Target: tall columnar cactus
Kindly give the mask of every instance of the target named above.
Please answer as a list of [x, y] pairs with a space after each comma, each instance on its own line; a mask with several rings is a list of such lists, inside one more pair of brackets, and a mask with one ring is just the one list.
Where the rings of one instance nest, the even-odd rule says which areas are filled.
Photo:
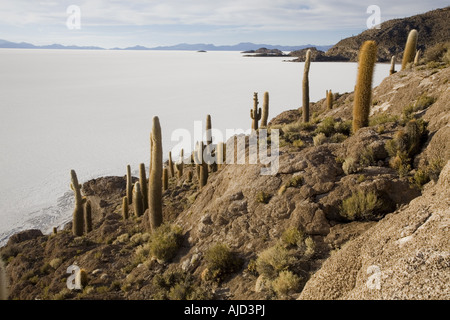
[[130, 165], [127, 165], [126, 185], [126, 195], [129, 201], [129, 204], [132, 204], [132, 190], [133, 186], [132, 182], [131, 169]]
[[192, 180], [193, 176], [192, 171], [188, 171], [188, 175], [187, 180], [188, 182], [192, 182]]
[[139, 182], [136, 182], [133, 189], [133, 203], [134, 213], [136, 217], [142, 216], [144, 212], [144, 207], [143, 202], [142, 191]]
[[143, 211], [146, 212], [144, 211], [148, 209], [148, 182], [146, 176], [145, 164], [143, 163], [141, 163], [139, 167], [139, 181], [142, 195], [143, 203]]
[[308, 121], [309, 123], [309, 112], [310, 114], [309, 105], [310, 100], [309, 93], [309, 73], [311, 58], [311, 50], [308, 50], [306, 54], [306, 58], [304, 68], [302, 87], [302, 110], [303, 122], [307, 123]]
[[162, 211], [162, 182], [163, 160], [162, 139], [161, 128], [159, 118], [155, 116], [153, 119], [153, 123], [151, 137], [151, 168], [149, 176], [149, 220], [151, 228], [153, 231], [161, 225], [163, 220]]
[[8, 298], [9, 293], [8, 292], [8, 285], [9, 287], [8, 279], [6, 271], [6, 267], [2, 259], [0, 257], [0, 300], [7, 300]]
[[82, 236], [84, 229], [84, 204], [85, 200], [81, 194], [81, 184], [78, 183], [78, 179], [75, 171], [71, 169], [71, 188], [74, 192], [75, 196], [75, 207], [73, 212], [72, 231], [74, 236]]
[[326, 102], [327, 106], [327, 109], [330, 110], [331, 110], [333, 106], [333, 102], [334, 98], [333, 94], [331, 90], [329, 90], [327, 94]]
[[75, 280], [75, 281], [81, 290], [82, 289], [86, 287], [89, 281], [88, 276], [88, 275], [85, 269], [80, 269], [76, 275]]
[[172, 156], [171, 151], [169, 151], [168, 158], [168, 166], [170, 173], [170, 177], [174, 177], [174, 164], [172, 160]]
[[254, 104], [253, 109], [250, 110], [250, 115], [252, 120], [252, 130], [258, 130], [258, 122], [261, 118], [262, 114], [261, 108], [258, 108], [258, 103], [259, 105], [258, 99], [258, 95], [255, 91], [253, 101], [254, 99]]
[[165, 191], [168, 189], [168, 177], [169, 173], [168, 172], [168, 168], [166, 167], [163, 168], [162, 181], [162, 190]]
[[181, 149], [180, 153], [180, 157], [179, 160], [176, 165], [177, 171], [177, 175], [178, 179], [182, 179], [181, 178], [183, 174], [184, 168], [184, 149]]
[[124, 220], [127, 220], [129, 217], [129, 209], [128, 200], [126, 196], [122, 198], [122, 216]]
[[206, 145], [208, 145], [208, 146], [212, 144], [212, 129], [211, 116], [208, 114], [206, 118]]
[[218, 143], [216, 147], [216, 153], [217, 165], [219, 169], [221, 168], [225, 161], [224, 160], [224, 155], [226, 154], [226, 150], [225, 149], [226, 145], [222, 142], [218, 142]]
[[209, 173], [208, 170], [208, 166], [203, 156], [203, 151], [205, 150], [203, 142], [199, 142], [198, 154], [198, 158], [200, 162], [199, 167], [200, 168], [199, 173], [199, 180], [200, 188], [204, 187], [206, 185], [208, 178]]
[[375, 41], [365, 41], [361, 47], [359, 55], [358, 73], [354, 96], [353, 117], [353, 132], [356, 133], [360, 128], [368, 126], [372, 91], [372, 84], [374, 67], [377, 57], [377, 46]]
[[84, 216], [85, 228], [85, 232], [88, 233], [92, 231], [92, 208], [90, 200], [86, 200], [84, 207]]
[[416, 54], [416, 50], [418, 38], [418, 34], [417, 30], [413, 29], [409, 33], [405, 47], [404, 53], [403, 54], [402, 65], [402, 69], [403, 71], [406, 67], [407, 69], [408, 64], [413, 63]]
[[395, 73], [396, 73], [395, 66], [395, 56], [392, 56], [391, 60], [391, 64], [389, 74], [391, 75]]
[[269, 94], [270, 93], [266, 92], [264, 94], [262, 111], [261, 122], [261, 127], [267, 127], [268, 118], [269, 112]]

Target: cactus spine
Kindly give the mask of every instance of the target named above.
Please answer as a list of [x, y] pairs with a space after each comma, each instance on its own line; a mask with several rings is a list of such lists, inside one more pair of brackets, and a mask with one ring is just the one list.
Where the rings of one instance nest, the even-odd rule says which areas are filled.
[[183, 174], [184, 164], [184, 149], [181, 149], [180, 153], [180, 157], [178, 163], [176, 165], [177, 171], [177, 175], [178, 179], [182, 179], [181, 178]]
[[131, 169], [130, 165], [127, 165], [126, 185], [126, 195], [129, 201], [129, 204], [132, 204], [132, 189], [133, 185], [132, 182]]
[[126, 196], [124, 196], [122, 202], [122, 215], [124, 220], [128, 219], [129, 217], [129, 209], [128, 200]]
[[8, 288], [9, 284], [8, 283], [8, 279], [6, 271], [6, 267], [2, 259], [0, 257], [0, 300], [8, 300]]
[[85, 228], [85, 232], [88, 233], [92, 231], [92, 208], [90, 200], [87, 200], [84, 207], [84, 214]]
[[133, 203], [134, 213], [136, 217], [142, 216], [144, 211], [143, 199], [140, 184], [139, 182], [136, 182], [133, 189]]
[[306, 122], [305, 123], [309, 122], [309, 101], [310, 103], [309, 94], [309, 73], [311, 57], [311, 50], [308, 50], [306, 54], [306, 58], [304, 68], [302, 87], [302, 110], [303, 122]]
[[171, 151], [169, 151], [168, 158], [168, 165], [170, 172], [170, 176], [173, 177], [174, 177], [174, 164], [172, 160], [172, 156]]
[[268, 116], [269, 112], [269, 93], [267, 92], [264, 93], [263, 104], [261, 122], [261, 127], [267, 127]]
[[78, 182], [77, 176], [75, 171], [71, 169], [71, 188], [75, 194], [75, 206], [73, 214], [72, 231], [74, 236], [82, 236], [84, 229], [84, 209], [83, 205], [85, 200], [81, 194], [81, 186]]
[[416, 50], [418, 38], [418, 34], [417, 30], [414, 29], [409, 32], [406, 44], [405, 46], [405, 50], [403, 54], [402, 65], [402, 70], [404, 70], [408, 65], [409, 64], [413, 62], [416, 54]]
[[166, 167], [163, 168], [162, 181], [162, 190], [165, 191], [168, 189], [168, 168]]
[[391, 76], [393, 74], [396, 73], [395, 66], [395, 56], [392, 56], [391, 61], [390, 72], [389, 70]]
[[330, 110], [332, 109], [333, 105], [333, 101], [334, 97], [332, 92], [331, 90], [327, 92], [326, 102], [327, 106], [327, 109]]
[[254, 99], [254, 104], [253, 109], [250, 110], [251, 119], [253, 119], [252, 124], [252, 130], [258, 130], [258, 122], [261, 118], [262, 113], [261, 108], [258, 108], [258, 103], [259, 105], [258, 99], [258, 95], [255, 91], [253, 101]]
[[153, 123], [151, 137], [151, 168], [149, 176], [149, 193], [148, 197], [149, 201], [149, 217], [151, 229], [154, 230], [159, 227], [162, 223], [163, 218], [162, 213], [162, 182], [163, 160], [162, 139], [161, 128], [159, 119], [156, 115], [153, 119]]
[[139, 181], [142, 195], [143, 207], [143, 211], [147, 210], [148, 208], [148, 184], [146, 176], [145, 164], [143, 163], [141, 163], [139, 167]]
[[365, 41], [361, 47], [359, 54], [359, 60], [357, 81], [355, 89], [355, 93], [353, 111], [353, 131], [354, 133], [361, 128], [368, 126], [371, 100], [372, 83], [374, 68], [377, 56], [377, 46], [375, 41]]

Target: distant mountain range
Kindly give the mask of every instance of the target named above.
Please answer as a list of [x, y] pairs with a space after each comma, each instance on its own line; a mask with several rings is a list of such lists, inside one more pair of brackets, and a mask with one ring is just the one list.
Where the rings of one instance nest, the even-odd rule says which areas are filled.
[[[207, 51], [243, 51], [256, 50], [261, 48], [272, 49], [277, 49], [283, 51], [289, 51], [300, 50], [305, 48], [314, 46], [319, 50], [325, 51], [331, 48], [331, 45], [325, 46], [318, 46], [307, 44], [308, 45], [290, 46], [262, 44], [256, 44], [248, 42], [232, 45], [227, 45], [217, 46], [213, 44], [188, 44], [184, 43], [171, 46], [161, 46], [150, 48], [138, 45], [133, 47], [121, 48], [113, 48], [109, 50], [175, 50], [198, 51], [202, 50]], [[73, 45], [69, 46], [58, 44], [39, 46], [24, 42], [16, 43], [0, 39], [0, 48], [11, 48], [34, 49], [71, 49], [94, 50], [107, 50], [107, 49], [95, 46], [77, 46]]]

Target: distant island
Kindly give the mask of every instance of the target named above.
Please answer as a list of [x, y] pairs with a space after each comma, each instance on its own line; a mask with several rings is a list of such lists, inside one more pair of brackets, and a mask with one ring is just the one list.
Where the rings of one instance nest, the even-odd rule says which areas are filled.
[[286, 54], [282, 51], [278, 49], [277, 49], [258, 48], [260, 49], [254, 50], [250, 50], [241, 52], [245, 54], [244, 57], [287, 57], [291, 55], [287, 54]]

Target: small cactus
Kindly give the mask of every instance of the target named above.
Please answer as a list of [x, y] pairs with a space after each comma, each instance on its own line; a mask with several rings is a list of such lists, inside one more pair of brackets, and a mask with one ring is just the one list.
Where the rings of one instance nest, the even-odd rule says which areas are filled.
[[211, 116], [208, 114], [206, 118], [206, 145], [208, 145], [212, 144], [212, 131]]
[[165, 167], [163, 168], [162, 181], [162, 190], [165, 191], [168, 189], [168, 178], [169, 172], [167, 171], [169, 171], [167, 167]]
[[58, 232], [57, 227], [53, 227], [53, 231], [52, 229], [53, 235], [56, 235]]
[[393, 74], [396, 73], [395, 66], [395, 56], [392, 56], [391, 61], [390, 72], [389, 70], [391, 76]]
[[226, 146], [223, 142], [219, 142], [216, 147], [216, 157], [217, 167], [220, 169], [224, 163], [225, 161], [224, 156], [226, 153]]
[[170, 173], [170, 177], [174, 177], [174, 164], [172, 160], [172, 156], [171, 151], [169, 151], [168, 158], [168, 166]]
[[416, 55], [416, 50], [418, 38], [418, 34], [417, 30], [414, 29], [409, 32], [407, 40], [405, 47], [405, 50], [403, 54], [402, 65], [402, 70], [406, 69], [410, 63], [413, 63]]
[[188, 175], [187, 180], [188, 182], [192, 182], [192, 180], [193, 176], [192, 171], [188, 171]]
[[262, 114], [261, 108], [258, 108], [258, 103], [259, 105], [258, 99], [258, 95], [256, 91], [254, 94], [254, 104], [253, 109], [250, 110], [250, 114], [252, 121], [252, 130], [258, 130], [258, 122], [261, 118]]
[[124, 196], [122, 202], [122, 216], [124, 220], [127, 220], [129, 217], [129, 209], [128, 200], [126, 196]]
[[148, 182], [146, 176], [145, 164], [143, 163], [141, 163], [139, 167], [139, 181], [142, 195], [143, 203], [143, 211], [147, 210], [148, 208]]
[[417, 50], [414, 60], [414, 64], [415, 66], [419, 65], [420, 58], [421, 54], [421, 50], [419, 50], [421, 49]]
[[309, 101], [310, 103], [309, 94], [309, 73], [311, 57], [311, 50], [308, 50], [306, 54], [306, 58], [304, 68], [303, 78], [302, 85], [302, 110], [303, 122], [305, 123], [309, 122]]
[[86, 234], [92, 231], [92, 208], [90, 200], [87, 200], [85, 203], [84, 208], [84, 212], [85, 230]]
[[328, 91], [326, 101], [328, 111], [329, 110], [331, 110], [333, 106], [333, 101], [334, 97], [332, 91], [330, 91], [332, 90]]
[[262, 112], [261, 121], [261, 127], [267, 127], [268, 116], [269, 112], [269, 93], [265, 91], [264, 95]]
[[0, 300], [8, 300], [8, 295], [9, 295], [8, 290], [9, 282], [8, 284], [8, 279], [6, 271], [6, 267], [3, 261], [0, 256]]
[[139, 182], [136, 182], [133, 189], [133, 203], [134, 213], [136, 217], [142, 216], [144, 212], [144, 208], [141, 188]]
[[75, 194], [75, 206], [73, 214], [72, 228], [72, 232], [74, 236], [82, 236], [84, 229], [84, 209], [83, 205], [85, 200], [81, 194], [81, 186], [78, 182], [77, 176], [75, 171], [71, 169], [71, 188]]
[[181, 178], [183, 174], [184, 166], [184, 149], [181, 149], [180, 154], [180, 158], [177, 164], [176, 163], [177, 175], [178, 179], [182, 179]]
[[201, 163], [198, 165], [200, 169], [199, 170], [199, 178], [200, 188], [204, 187], [206, 185], [208, 178], [209, 173], [208, 170], [208, 166], [206, 162], [203, 157], [204, 146], [203, 142], [201, 142], [199, 143], [198, 154], [198, 159], [199, 159]]
[[126, 185], [126, 195], [129, 201], [129, 204], [132, 204], [132, 189], [133, 185], [132, 182], [131, 169], [130, 165], [127, 165]]
[[151, 164], [149, 178], [149, 186], [148, 190], [149, 194], [148, 198], [149, 204], [149, 220], [151, 228], [154, 232], [162, 223], [163, 218], [162, 213], [162, 182], [163, 160], [162, 139], [161, 128], [159, 119], [156, 115], [153, 119], [151, 138]]
[[76, 275], [75, 280], [76, 283], [78, 288], [82, 289], [86, 287], [88, 283], [88, 276], [86, 270], [82, 269], [80, 269]]
[[363, 127], [367, 127], [369, 122], [369, 118], [372, 90], [372, 84], [374, 68], [377, 56], [377, 46], [375, 41], [365, 41], [361, 47], [359, 55], [358, 73], [354, 96], [353, 117], [353, 132], [356, 133], [356, 131]]

